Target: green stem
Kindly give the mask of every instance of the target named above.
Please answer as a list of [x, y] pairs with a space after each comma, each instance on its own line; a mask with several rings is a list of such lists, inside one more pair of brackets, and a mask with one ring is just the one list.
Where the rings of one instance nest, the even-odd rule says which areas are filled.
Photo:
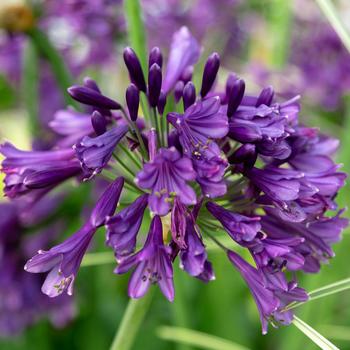
[[114, 153], [113, 152], [113, 156], [117, 162], [117, 164], [121, 166], [126, 172], [132, 176], [133, 179], [135, 176], [134, 172], [129, 168], [119, 156]]
[[110, 350], [127, 350], [131, 349], [138, 331], [148, 310], [151, 303], [153, 292], [151, 288], [144, 297], [140, 299], [130, 299], [122, 320], [121, 323], [110, 348]]
[[120, 143], [119, 146], [127, 157], [132, 161], [137, 168], [137, 169], [141, 169], [142, 167], [142, 165], [140, 161], [134, 154], [135, 153], [130, 152], [130, 151], [127, 147]]
[[140, 96], [140, 100], [141, 108], [143, 112], [144, 118], [146, 122], [150, 123], [151, 126], [153, 126], [153, 125], [150, 113], [149, 106], [148, 102], [147, 97], [144, 93], [141, 93]]
[[[189, 328], [191, 327], [190, 320], [189, 309], [188, 305], [187, 294], [185, 288], [183, 272], [179, 267], [175, 267], [174, 272], [174, 282], [177, 287], [176, 292], [177, 296], [174, 302], [171, 306], [172, 310], [174, 325], [178, 327], [184, 327]], [[181, 344], [177, 343], [175, 348], [178, 350], [191, 350], [190, 346], [185, 344]]]
[[157, 114], [157, 112], [155, 108], [152, 108], [152, 113], [154, 121], [154, 124], [156, 128], [157, 135], [158, 147], [162, 147], [163, 143], [162, 140], [163, 142], [162, 129], [161, 131], [160, 119]]
[[65, 100], [67, 104], [74, 105], [74, 107], [79, 108], [79, 105], [73, 100], [70, 97], [67, 93], [67, 88], [73, 84], [73, 79], [68, 69], [66, 64], [60, 54], [52, 44], [48, 38], [40, 29], [35, 28], [28, 32], [28, 35], [31, 39], [37, 50], [50, 64], [57, 83], [61, 90]]
[[32, 42], [27, 42], [24, 53], [23, 66], [23, 74], [22, 93], [24, 101], [29, 118], [29, 124], [31, 135], [35, 138], [40, 136], [41, 127], [39, 120], [39, 112], [38, 108], [39, 102], [39, 91], [38, 93], [39, 85], [39, 58], [37, 50], [35, 46]]
[[141, 134], [139, 129], [135, 122], [133, 122], [133, 129], [135, 132], [135, 133], [140, 145], [140, 151], [142, 155], [145, 160], [148, 160], [148, 153], [145, 145]]

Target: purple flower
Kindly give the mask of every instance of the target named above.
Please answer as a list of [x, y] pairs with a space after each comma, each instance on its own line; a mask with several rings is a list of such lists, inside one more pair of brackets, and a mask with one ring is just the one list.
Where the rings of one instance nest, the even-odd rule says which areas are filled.
[[240, 273], [248, 285], [257, 305], [262, 325], [262, 330], [263, 334], [267, 334], [268, 321], [276, 310], [279, 308], [280, 303], [272, 291], [266, 288], [263, 277], [258, 270], [253, 267], [249, 264], [237, 254], [232, 251], [228, 251], [227, 254], [229, 259], [236, 268]]
[[93, 138], [86, 136], [77, 144], [74, 146], [77, 156], [81, 163], [81, 166], [84, 172], [85, 178], [91, 178], [95, 175], [101, 172], [108, 162], [112, 156], [114, 150], [120, 140], [124, 137], [128, 130], [128, 126], [122, 125], [121, 126], [112, 128], [107, 131], [103, 134]]
[[39, 250], [38, 254], [28, 261], [24, 269], [29, 272], [36, 273], [49, 272], [45, 281], [42, 287], [42, 292], [50, 297], [55, 297], [67, 290], [67, 295], [72, 295], [74, 281], [84, 255], [97, 228], [88, 223], [63, 243], [52, 248], [48, 251], [43, 251]]
[[175, 113], [168, 114], [167, 119], [178, 131], [180, 136], [180, 140], [184, 153], [192, 157], [200, 158], [204, 156], [208, 158], [212, 155], [217, 155], [221, 153], [218, 147], [212, 140], [224, 137], [228, 131], [228, 123], [227, 116], [220, 109], [220, 99], [217, 97], [211, 97], [197, 102], [188, 108], [183, 115]]
[[117, 214], [107, 220], [106, 227], [107, 231], [106, 236], [106, 241], [107, 245], [113, 248], [117, 261], [122, 261], [122, 259], [134, 252], [136, 244], [136, 238], [140, 228], [145, 210], [148, 202], [148, 195], [146, 194], [136, 199], [131, 205], [122, 210]]
[[193, 159], [194, 168], [197, 174], [197, 180], [200, 184], [205, 195], [212, 197], [217, 197], [226, 193], [226, 186], [223, 181], [224, 172], [227, 165], [226, 160], [222, 157], [220, 149], [213, 139], [223, 138], [227, 133], [228, 129], [228, 121], [226, 115], [220, 111], [220, 100], [217, 96], [199, 101], [186, 109], [185, 114], [170, 113], [167, 117], [169, 122], [176, 128], [179, 134], [179, 139], [184, 153]]
[[36, 273], [49, 272], [42, 287], [42, 291], [50, 297], [55, 297], [66, 291], [68, 295], [72, 295], [74, 282], [84, 255], [89, 246], [91, 240], [97, 229], [105, 223], [106, 217], [113, 215], [123, 186], [123, 179], [119, 178], [108, 187], [97, 202], [88, 221], [74, 234], [64, 242], [52, 248], [48, 251], [39, 250], [37, 254], [26, 263], [25, 270], [29, 272]]
[[173, 35], [173, 37], [168, 61], [167, 63], [165, 75], [162, 86], [162, 90], [166, 93], [173, 89], [176, 83], [181, 77], [187, 67], [194, 65], [197, 61], [199, 57], [200, 53], [200, 47], [194, 37], [192, 36], [187, 27], [183, 27]]
[[254, 168], [246, 170], [245, 175], [251, 180], [253, 184], [257, 187], [273, 200], [278, 201], [288, 201], [297, 199], [299, 195], [300, 185], [299, 179], [303, 177], [303, 173], [298, 172], [290, 169], [280, 168], [271, 168], [262, 169]]
[[184, 249], [186, 248], [185, 237], [186, 233], [187, 221], [187, 217], [188, 215], [186, 210], [186, 206], [181, 203], [178, 198], [175, 198], [173, 206], [171, 213], [171, 232], [173, 240], [179, 248]]
[[170, 252], [169, 247], [166, 247], [163, 242], [162, 228], [162, 224], [159, 216], [156, 215], [152, 220], [149, 232], [143, 249], [131, 256], [125, 259], [119, 264], [115, 270], [115, 273], [122, 274], [135, 267], [135, 269], [130, 278], [128, 292], [130, 297], [135, 298], [139, 298], [145, 295], [151, 284], [157, 283], [163, 294], [169, 301], [173, 301], [174, 297], [173, 275], [173, 271], [170, 258]]
[[145, 164], [142, 170], [137, 174], [136, 181], [137, 185], [145, 189], [151, 189], [152, 193], [149, 197], [149, 203], [151, 211], [159, 215], [166, 215], [170, 210], [172, 198], [178, 197], [181, 203], [188, 205], [192, 205], [196, 203], [196, 195], [194, 191], [186, 182], [194, 180], [196, 175], [193, 169], [192, 164], [190, 159], [186, 157], [181, 157], [180, 153], [173, 147], [169, 149], [160, 149], [153, 160]]
[[16, 148], [11, 144], [7, 142], [0, 146], [0, 151], [5, 157], [2, 163], [2, 170], [6, 175], [4, 180], [5, 186], [4, 190], [6, 195], [11, 198], [19, 196], [35, 190], [45, 193], [62, 182], [80, 173], [79, 165], [74, 158], [74, 151], [70, 149], [64, 150], [42, 151], [23, 151]]
[[[330, 244], [340, 241], [340, 235], [342, 231], [348, 224], [348, 220], [340, 217], [341, 212], [334, 217], [323, 217], [307, 222], [299, 223], [284, 221], [280, 220], [273, 211], [265, 209], [268, 215], [264, 216], [261, 221], [264, 232], [275, 242], [292, 242], [297, 239], [301, 239], [300, 244], [287, 244], [293, 246], [293, 250], [287, 253], [288, 259], [286, 260], [289, 270], [302, 269], [307, 272], [318, 272], [320, 268], [320, 263], [325, 262], [334, 255]], [[301, 265], [301, 258], [305, 260]]]
[[186, 219], [186, 227], [185, 240], [186, 248], [180, 250], [180, 265], [181, 269], [185, 270], [189, 275], [196, 277], [206, 282], [208, 282], [215, 279], [215, 276], [211, 268], [211, 264], [207, 259], [207, 253], [200, 234], [198, 226], [196, 225], [192, 216], [188, 216]]
[[249, 217], [227, 210], [212, 202], [208, 202], [206, 206], [210, 213], [222, 224], [225, 229], [234, 240], [238, 242], [245, 241], [251, 241], [256, 237], [257, 233], [261, 228], [260, 221], [260, 217]]

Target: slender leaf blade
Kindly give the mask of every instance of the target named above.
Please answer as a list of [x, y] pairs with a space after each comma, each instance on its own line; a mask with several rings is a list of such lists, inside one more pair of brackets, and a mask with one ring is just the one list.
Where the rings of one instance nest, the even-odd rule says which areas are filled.
[[306, 323], [300, 319], [298, 317], [294, 316], [293, 324], [311, 340], [318, 346], [323, 350], [338, 350], [340, 349], [333, 344], [327, 339], [310, 326]]
[[158, 336], [162, 339], [180, 343], [186, 344], [204, 349], [215, 350], [249, 350], [248, 348], [225, 339], [220, 338], [212, 335], [197, 331], [185, 328], [177, 327], [161, 326], [157, 331]]

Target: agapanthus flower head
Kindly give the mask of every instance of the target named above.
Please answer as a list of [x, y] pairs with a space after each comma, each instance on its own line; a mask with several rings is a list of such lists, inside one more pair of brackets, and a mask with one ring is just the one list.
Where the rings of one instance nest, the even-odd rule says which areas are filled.
[[[219, 67], [220, 59], [217, 53], [210, 55], [204, 70], [201, 92], [198, 96], [192, 82], [192, 66], [200, 55], [199, 45], [186, 28], [182, 28], [174, 36], [167, 65], [163, 65], [162, 55], [159, 49], [153, 49], [149, 57], [148, 71], [143, 72], [139, 58], [130, 47], [123, 51], [131, 82], [125, 94], [127, 108], [104, 94], [92, 80], [85, 80], [84, 86], [71, 89], [71, 96], [92, 107], [93, 129], [97, 136], [87, 135], [75, 144], [74, 162], [79, 158], [86, 180], [92, 180], [99, 174], [112, 180], [121, 175], [125, 180], [125, 197], [134, 200], [113, 215], [122, 188], [107, 192], [96, 206], [90, 218], [76, 234], [60, 245], [34, 257], [27, 267], [35, 272], [51, 270], [44, 290], [53, 296], [66, 289], [70, 291], [82, 258], [97, 228], [105, 223], [107, 231], [107, 245], [113, 249], [118, 265], [115, 272], [121, 274], [133, 269], [129, 285], [129, 295], [134, 298], [142, 297], [154, 283], [158, 284], [166, 298], [172, 301], [174, 296], [172, 263], [179, 263], [180, 267], [190, 275], [207, 282], [214, 279], [213, 267], [209, 261], [206, 243], [210, 239], [224, 250], [251, 290], [259, 309], [264, 334], [270, 321], [274, 324], [290, 324], [294, 312], [284, 310], [288, 303], [307, 299], [307, 295], [293, 276], [295, 271], [317, 272], [322, 264], [333, 256], [332, 244], [337, 241], [348, 221], [340, 216], [343, 211], [331, 212], [337, 209], [336, 194], [343, 185], [346, 175], [338, 171], [339, 166], [330, 159], [338, 144], [317, 131], [300, 125], [297, 118], [300, 112], [299, 96], [286, 101], [277, 101], [272, 86], [265, 87], [258, 96], [247, 95], [244, 81], [231, 73], [224, 88], [213, 86]], [[217, 230], [231, 238], [233, 246], [237, 245], [251, 255], [252, 265], [235, 252], [223, 246]], [[148, 233], [141, 232], [147, 218], [152, 218]], [[116, 107], [126, 121], [122, 124], [112, 111]], [[14, 166], [9, 152], [3, 164]], [[138, 112], [140, 99], [142, 103], [143, 113]], [[107, 123], [103, 123], [100, 115], [106, 117]]]

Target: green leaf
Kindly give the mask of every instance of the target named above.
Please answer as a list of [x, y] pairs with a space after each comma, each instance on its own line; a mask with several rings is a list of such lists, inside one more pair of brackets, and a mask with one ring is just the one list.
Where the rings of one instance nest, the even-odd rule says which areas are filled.
[[221, 338], [205, 333], [185, 328], [175, 327], [161, 326], [157, 331], [158, 336], [162, 339], [191, 345], [202, 349], [217, 350], [250, 350], [243, 346]]
[[306, 323], [300, 319], [298, 317], [294, 316], [293, 324], [311, 340], [323, 350], [339, 350], [339, 348], [337, 347], [324, 337], [320, 334], [314, 329]]
[[350, 37], [348, 32], [344, 25], [340, 19], [336, 10], [336, 9], [333, 4], [330, 0], [315, 0], [324, 14], [343, 43], [346, 48], [350, 53]]
[[130, 44], [135, 51], [139, 58], [143, 69], [144, 75], [147, 70], [147, 49], [146, 32], [142, 17], [142, 9], [140, 5], [139, 0], [124, 0], [124, 4], [127, 27]]

